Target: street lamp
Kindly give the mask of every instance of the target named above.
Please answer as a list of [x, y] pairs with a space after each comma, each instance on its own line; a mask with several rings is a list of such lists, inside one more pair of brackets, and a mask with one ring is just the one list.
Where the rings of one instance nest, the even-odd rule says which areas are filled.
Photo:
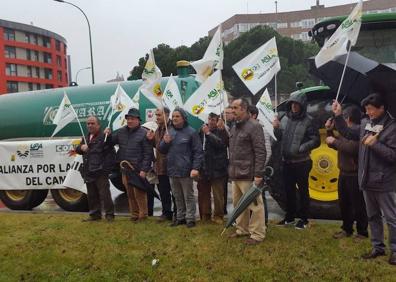
[[94, 84], [95, 83], [94, 74], [93, 54], [92, 48], [92, 44], [91, 29], [90, 24], [88, 18], [82, 9], [76, 5], [72, 3], [62, 0], [54, 0], [54, 1], [62, 3], [65, 3], [73, 6], [79, 10], [84, 16], [86, 20], [88, 25], [89, 37], [90, 47], [91, 65], [92, 80], [92, 84]]
[[77, 71], [75, 78], [75, 81], [78, 85], [78, 76], [80, 72], [84, 70], [91, 69], [91, 67], [84, 67], [86, 68], [82, 68]]

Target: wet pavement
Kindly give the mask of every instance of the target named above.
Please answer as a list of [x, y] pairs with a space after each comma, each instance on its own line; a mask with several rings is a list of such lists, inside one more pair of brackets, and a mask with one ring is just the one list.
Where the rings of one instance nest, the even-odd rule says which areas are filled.
[[[111, 187], [111, 192], [112, 196], [115, 206], [115, 211], [117, 215], [122, 215], [127, 216], [129, 212], [128, 207], [128, 203], [126, 193], [120, 191], [114, 187]], [[266, 194], [267, 202], [269, 214], [269, 220], [274, 220], [276, 221], [282, 219], [284, 215], [283, 211], [272, 197], [271, 197], [267, 191]], [[32, 210], [35, 212], [66, 212], [56, 204], [49, 193], [47, 199], [40, 205]], [[230, 184], [228, 188], [228, 193], [227, 210], [229, 213], [233, 211], [231, 188]], [[154, 216], [161, 216], [161, 204], [159, 200], [155, 198], [154, 201]], [[5, 212], [10, 210], [4, 206], [4, 205], [0, 200], [0, 212]], [[194, 189], [196, 196], [195, 194], [197, 200], [197, 188]], [[198, 205], [197, 207], [197, 213], [198, 213]], [[197, 214], [197, 218], [199, 215]]]

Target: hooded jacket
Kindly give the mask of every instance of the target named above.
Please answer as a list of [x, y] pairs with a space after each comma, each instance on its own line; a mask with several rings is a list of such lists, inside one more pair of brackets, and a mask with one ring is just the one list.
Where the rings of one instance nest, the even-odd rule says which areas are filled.
[[[280, 127], [275, 129], [274, 134], [281, 143], [281, 151], [282, 157], [285, 162], [302, 162], [310, 159], [310, 152], [320, 146], [320, 138], [318, 129], [314, 127], [311, 117], [306, 113], [307, 101], [305, 94], [298, 92], [290, 96], [287, 102], [287, 111], [280, 121]], [[301, 106], [301, 110], [298, 114], [291, 111], [291, 105], [293, 102], [297, 103]]]
[[190, 173], [192, 169], [199, 170], [202, 164], [204, 156], [200, 139], [198, 134], [188, 123], [186, 119], [187, 115], [184, 110], [177, 108], [175, 110], [179, 111], [183, 117], [184, 121], [184, 126], [181, 128], [169, 127], [168, 131], [172, 138], [171, 143], [166, 143], [162, 139], [159, 145], [159, 151], [164, 154], [166, 154], [167, 160], [167, 175], [170, 177], [190, 177]]

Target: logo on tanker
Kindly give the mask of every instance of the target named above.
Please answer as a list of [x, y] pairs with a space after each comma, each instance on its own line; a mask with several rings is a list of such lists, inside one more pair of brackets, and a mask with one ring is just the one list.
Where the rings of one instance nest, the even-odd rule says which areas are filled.
[[22, 159], [26, 159], [29, 155], [30, 152], [29, 147], [27, 144], [21, 144], [23, 145], [19, 145], [17, 146], [17, 150], [16, 152], [17, 156], [21, 158]]

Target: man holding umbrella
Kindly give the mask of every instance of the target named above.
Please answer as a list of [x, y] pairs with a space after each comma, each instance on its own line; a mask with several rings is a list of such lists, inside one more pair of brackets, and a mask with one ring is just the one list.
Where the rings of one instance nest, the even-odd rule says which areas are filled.
[[[128, 124], [114, 132], [112, 136], [109, 136], [113, 145], [119, 144], [119, 149], [117, 153], [117, 158], [118, 162], [127, 163], [129, 167], [128, 169], [133, 171], [140, 179], [139, 180], [145, 181], [146, 173], [150, 170], [153, 157], [153, 149], [146, 137], [146, 130], [141, 127], [139, 110], [135, 108], [131, 108], [125, 116]], [[132, 175], [128, 175], [127, 170], [122, 170], [122, 180], [127, 192], [130, 212], [131, 212], [131, 220], [136, 221], [140, 221], [146, 218], [148, 214], [147, 197], [147, 191], [142, 190], [142, 187], [138, 188], [139, 184], [131, 185], [131, 181]], [[105, 134], [110, 134], [110, 128], [105, 128]]]
[[[229, 177], [232, 181], [233, 200], [234, 208], [241, 198], [251, 187], [253, 183], [257, 186], [262, 184], [264, 174], [266, 155], [264, 134], [260, 124], [256, 121], [251, 119], [248, 111], [249, 103], [243, 98], [235, 100], [232, 104], [232, 107], [235, 118], [235, 126], [230, 130], [229, 151], [230, 155], [229, 172]], [[261, 193], [236, 220], [236, 232], [230, 235], [230, 239], [242, 236], [249, 236], [245, 243], [251, 245], [257, 244], [264, 240], [266, 231], [264, 215], [264, 206]]]
[[336, 100], [332, 106], [335, 117], [335, 124], [340, 134], [349, 139], [360, 140], [358, 163], [358, 175], [359, 187], [363, 191], [371, 233], [372, 250], [368, 253], [362, 256], [363, 259], [374, 259], [385, 254], [383, 215], [387, 223], [389, 235], [389, 241], [391, 252], [389, 259], [389, 264], [396, 265], [396, 153], [396, 124], [395, 119], [391, 117], [387, 110], [388, 105], [381, 94], [374, 93], [365, 98], [360, 104], [364, 107], [368, 118], [362, 120], [360, 128], [354, 129], [347, 127], [345, 120], [342, 117], [342, 107]]

